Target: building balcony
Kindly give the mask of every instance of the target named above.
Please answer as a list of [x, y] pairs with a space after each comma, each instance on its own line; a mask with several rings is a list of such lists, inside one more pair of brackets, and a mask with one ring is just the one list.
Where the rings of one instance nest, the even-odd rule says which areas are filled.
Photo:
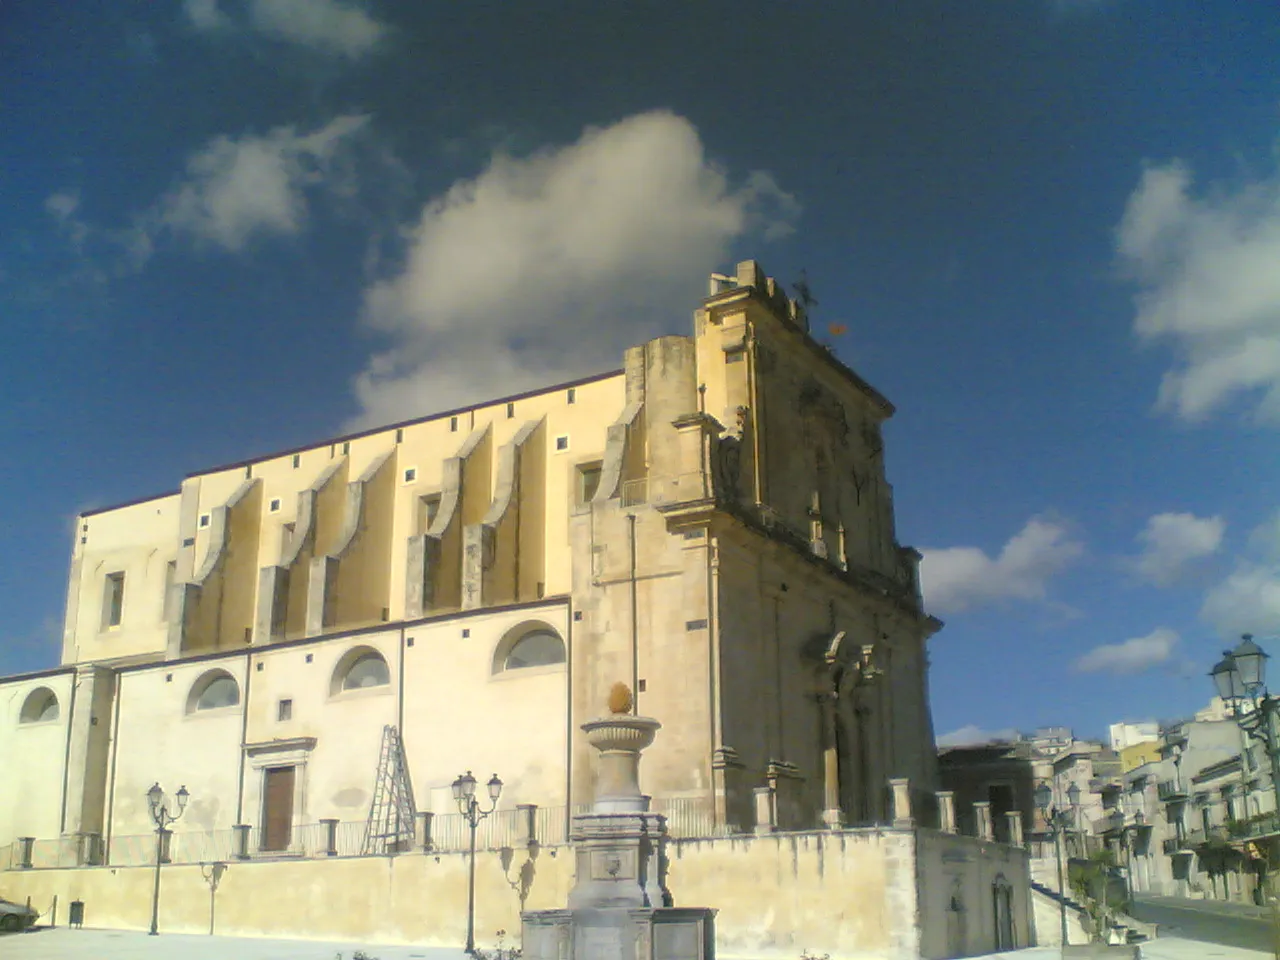
[[1243, 820], [1237, 820], [1229, 821], [1225, 826], [1227, 838], [1231, 840], [1248, 840], [1280, 835], [1280, 816], [1275, 813], [1266, 813]]
[[1104, 835], [1117, 833], [1124, 829], [1125, 823], [1125, 815], [1121, 812], [1118, 811], [1108, 814], [1096, 821], [1094, 825], [1096, 832]]
[[1187, 799], [1188, 795], [1186, 787], [1177, 779], [1172, 779], [1159, 782], [1157, 790], [1159, 799], [1164, 802], [1169, 802]]
[[1151, 825], [1145, 811], [1140, 810], [1124, 812], [1123, 821], [1125, 827], [1132, 829], [1150, 828]]
[[1171, 837], [1165, 838], [1162, 842], [1162, 852], [1166, 855], [1190, 854], [1194, 852], [1186, 837]]

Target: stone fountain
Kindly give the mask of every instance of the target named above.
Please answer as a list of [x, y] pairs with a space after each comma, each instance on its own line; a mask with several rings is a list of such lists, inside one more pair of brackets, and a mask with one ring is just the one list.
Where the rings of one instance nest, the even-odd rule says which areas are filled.
[[631, 715], [632, 697], [625, 684], [615, 684], [609, 699], [610, 716], [581, 725], [589, 743], [600, 752], [592, 811], [574, 817], [571, 841], [575, 851], [576, 879], [566, 909], [531, 911], [522, 914], [523, 954], [527, 960], [714, 960], [713, 909], [674, 907], [666, 884], [666, 818], [649, 810], [649, 799], [639, 789], [638, 769], [641, 752], [652, 743], [661, 725], [657, 720]]

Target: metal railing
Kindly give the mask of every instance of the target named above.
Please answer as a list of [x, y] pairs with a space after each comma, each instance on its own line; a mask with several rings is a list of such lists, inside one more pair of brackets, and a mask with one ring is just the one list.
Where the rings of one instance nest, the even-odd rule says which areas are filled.
[[1226, 827], [1227, 835], [1233, 839], [1251, 839], [1280, 833], [1280, 814], [1273, 812], [1259, 815], [1243, 820], [1232, 820], [1227, 822]]
[[[171, 832], [163, 843], [164, 862], [178, 864], [225, 862], [240, 860], [241, 844], [248, 859], [351, 857], [364, 855], [366, 820], [337, 822], [333, 827], [333, 849], [329, 848], [330, 824], [326, 822], [293, 825], [284, 850], [261, 850], [262, 835], [258, 828]], [[536, 807], [531, 838], [526, 810], [503, 808], [479, 823], [476, 835], [476, 850], [492, 851], [521, 846], [533, 839], [544, 846], [567, 843], [566, 806]], [[708, 798], [654, 798], [650, 810], [667, 818], [668, 835], [675, 839], [702, 839], [729, 835], [732, 829], [716, 823], [714, 809]], [[36, 839], [31, 845], [30, 869], [64, 868], [88, 865], [82, 838]], [[156, 863], [156, 833], [111, 836], [100, 859], [108, 866], [144, 866]], [[433, 815], [429, 828], [430, 852], [461, 853], [469, 848], [471, 830], [463, 814]], [[0, 847], [0, 870], [27, 868], [20, 861], [21, 842]], [[574, 815], [590, 812], [590, 805], [575, 805], [569, 812]], [[424, 838], [419, 837], [414, 848], [421, 848]]]
[[1182, 783], [1176, 779], [1160, 781], [1157, 788], [1158, 797], [1161, 801], [1165, 801], [1186, 798], [1187, 794], [1186, 790]]
[[621, 483], [620, 495], [621, 507], [628, 507], [648, 503], [648, 478], [638, 478], [637, 479], [627, 480]]

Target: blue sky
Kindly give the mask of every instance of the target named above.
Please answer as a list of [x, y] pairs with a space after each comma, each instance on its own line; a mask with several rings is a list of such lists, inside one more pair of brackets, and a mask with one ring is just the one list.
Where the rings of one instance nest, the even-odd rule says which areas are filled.
[[761, 4], [463, 4], [274, 0], [54, 4], [17, 1], [0, 12], [0, 211], [0, 440], [10, 457], [0, 476], [0, 673], [56, 663], [72, 518], [78, 511], [175, 488], [185, 473], [379, 422], [617, 366], [621, 347], [661, 332], [685, 332], [708, 273], [752, 256], [784, 282], [806, 273], [816, 296], [815, 325], [845, 324], [835, 349], [899, 407], [885, 437], [902, 541], [922, 548], [929, 605], [948, 625], [932, 642], [932, 692], [938, 733], [1068, 724], [1098, 734], [1113, 720], [1179, 716], [1202, 706], [1224, 637], [1280, 634], [1280, 506], [1275, 497], [1280, 396], [1280, 12], [1271, 4], [1120, 0]]

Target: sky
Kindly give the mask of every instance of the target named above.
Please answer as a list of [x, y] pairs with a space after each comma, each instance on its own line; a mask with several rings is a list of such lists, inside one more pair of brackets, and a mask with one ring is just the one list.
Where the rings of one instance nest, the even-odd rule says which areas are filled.
[[1232, 0], [1019, 0], [804, 3], [459, 4], [344, 0], [190, 0], [72, 4], [11, 0], [0, 9], [0, 436], [9, 458], [0, 474], [0, 675], [56, 664], [73, 521], [78, 512], [176, 488], [188, 472], [617, 366], [624, 347], [662, 333], [687, 333], [707, 276], [751, 257], [786, 285], [808, 279], [817, 334], [898, 407], [884, 434], [900, 541], [920, 548], [927, 607], [947, 624], [930, 642], [934, 728], [947, 743], [1059, 723], [1096, 737], [1112, 722], [1186, 716], [1209, 701], [1211, 664], [1244, 631], [1280, 656], [1280, 457], [1280, 7]]

